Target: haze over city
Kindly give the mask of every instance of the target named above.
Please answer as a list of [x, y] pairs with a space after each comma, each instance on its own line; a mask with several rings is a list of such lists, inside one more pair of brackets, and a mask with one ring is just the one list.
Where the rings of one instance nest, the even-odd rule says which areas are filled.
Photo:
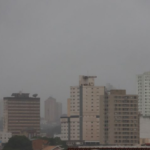
[[127, 0], [123, 1], [117, 0], [76, 0], [72, 1], [66, 0], [61, 1], [55, 0], [32, 0], [14, 0], [0, 0], [0, 72], [1, 70], [0, 79], [1, 83], [0, 90], [0, 98], [2, 99], [6, 96], [11, 96], [12, 93], [21, 91], [33, 94], [36, 93], [41, 97], [41, 115], [44, 116], [44, 102], [49, 96], [53, 96], [58, 101], [63, 103], [63, 113], [66, 113], [67, 105], [67, 99], [70, 95], [69, 87], [73, 85], [78, 85], [78, 79], [79, 75], [96, 75], [97, 77], [95, 84], [100, 86], [104, 86], [108, 83], [112, 84], [115, 88], [127, 89], [127, 93], [136, 93], [136, 75], [150, 70], [149, 63], [150, 49], [150, 45], [149, 41], [150, 37], [150, 21], [149, 17], [150, 11], [150, 1], [146, 0]]

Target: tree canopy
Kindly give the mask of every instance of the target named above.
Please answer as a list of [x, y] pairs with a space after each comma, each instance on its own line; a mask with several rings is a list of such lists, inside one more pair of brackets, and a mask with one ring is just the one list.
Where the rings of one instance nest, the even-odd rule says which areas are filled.
[[13, 136], [13, 137], [9, 139], [8, 143], [4, 146], [3, 150], [32, 150], [32, 143], [27, 137], [23, 136]]
[[67, 145], [66, 142], [61, 140], [61, 139], [57, 137], [55, 138], [49, 138], [48, 142], [49, 140], [49, 145], [59, 145], [63, 147], [65, 149], [67, 149]]

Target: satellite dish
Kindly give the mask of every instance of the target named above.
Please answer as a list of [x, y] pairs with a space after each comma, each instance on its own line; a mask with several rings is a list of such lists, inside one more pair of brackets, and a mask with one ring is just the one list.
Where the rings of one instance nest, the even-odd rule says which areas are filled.
[[37, 97], [39, 95], [37, 94], [33, 94], [33, 97]]

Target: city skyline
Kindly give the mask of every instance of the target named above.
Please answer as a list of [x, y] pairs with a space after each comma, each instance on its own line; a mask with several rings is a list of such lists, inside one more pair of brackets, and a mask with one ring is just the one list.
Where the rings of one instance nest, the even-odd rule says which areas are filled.
[[[69, 118], [70, 116], [70, 121], [72, 121], [72, 123], [80, 121], [76, 118], [79, 114], [80, 116], [81, 111], [78, 110], [82, 109], [79, 107], [83, 107], [83, 117], [88, 117], [88, 119], [87, 118], [83, 119], [83, 123], [84, 127], [82, 130], [83, 131], [83, 135], [81, 137], [85, 139], [87, 138], [89, 142], [89, 138], [86, 134], [86, 130], [87, 131], [85, 127], [86, 126], [85, 121], [92, 121], [96, 121], [94, 120], [93, 119], [93, 115], [95, 115], [97, 120], [99, 118], [97, 113], [96, 112], [98, 108], [100, 111], [105, 108], [103, 107], [97, 108], [98, 106], [97, 101], [97, 97], [100, 93], [103, 95], [107, 93], [107, 91], [110, 95], [111, 97], [111, 94], [120, 98], [120, 95], [122, 99], [123, 98], [128, 97], [129, 102], [131, 99], [131, 106], [134, 107], [135, 104], [136, 106], [137, 109], [137, 102], [136, 103], [136, 104], [133, 103], [133, 99], [136, 99], [137, 100], [137, 95], [126, 95], [126, 91], [124, 90], [112, 89], [114, 90], [108, 90], [103, 86], [95, 86], [94, 78], [96, 78], [96, 76], [79, 76], [79, 85], [81, 86], [70, 86], [70, 98], [66, 101], [68, 101], [68, 111], [67, 113], [68, 117], [64, 116], [61, 118]], [[4, 97], [4, 101], [7, 100], [11, 99], [14, 100], [17, 98], [18, 100], [23, 98], [24, 99], [28, 99], [29, 97], [29, 93], [24, 93], [18, 92], [20, 93], [13, 93], [11, 97]], [[82, 97], [83, 102], [82, 105], [78, 105], [79, 97], [77, 97], [82, 95], [80, 95], [83, 91], [83, 98]], [[80, 91], [79, 93], [79, 87], [82, 86], [84, 87], [81, 93]], [[37, 94], [33, 94], [31, 98], [37, 97]], [[145, 133], [143, 132], [146, 132], [142, 129], [143, 131], [141, 132], [143, 137]], [[55, 99], [51, 97], [48, 99], [54, 99], [56, 104], [58, 105]], [[115, 103], [114, 99], [111, 99], [112, 103], [116, 104]], [[120, 109], [120, 104], [116, 106]], [[148, 72], [144, 73], [144, 74], [148, 75]], [[90, 112], [92, 117], [90, 120]], [[108, 111], [110, 114], [111, 109]], [[134, 114], [132, 111], [129, 113]], [[109, 88], [113, 86], [109, 85]], [[6, 105], [5, 107], [4, 111], [5, 113]], [[76, 103], [74, 105], [74, 102], [78, 102]], [[99, 129], [95, 128], [97, 132], [97, 130]], [[91, 101], [91, 97], [93, 101]], [[146, 138], [148, 135], [147, 133]], [[19, 104], [15, 103], [17, 104], [16, 106]], [[137, 118], [137, 116], [134, 117]], [[94, 129], [93, 127], [92, 131]], [[78, 137], [77, 135], [76, 139]], [[98, 91], [96, 90], [99, 89]], [[121, 94], [119, 93], [122, 92]], [[94, 102], [95, 104], [92, 103]], [[18, 109], [19, 111], [19, 106]], [[88, 129], [89, 131], [89, 126]]]
[[63, 116], [60, 118], [61, 126], [61, 139], [67, 142], [68, 145], [72, 146], [75, 144], [83, 144], [87, 145], [91, 143], [96, 145], [101, 144], [111, 145], [134, 146], [139, 144], [140, 134], [140, 114], [138, 111], [138, 98], [137, 94], [126, 94], [126, 90], [118, 89], [107, 89], [103, 86], [95, 86], [95, 80], [96, 76], [79, 76], [79, 86], [70, 86], [70, 97], [67, 101], [67, 116]]
[[[139, 77], [143, 78], [141, 77], [143, 76], [147, 73], [149, 74], [150, 72], [142, 72], [144, 73], [139, 74], [141, 75], [138, 74], [134, 77], [136, 78], [135, 81], [135, 86], [134, 90], [135, 92], [133, 93], [138, 94], [138, 77]], [[67, 114], [68, 112], [67, 111], [68, 109], [67, 107], [69, 96], [68, 94], [67, 100], [63, 101], [65, 102], [63, 103], [58, 100], [57, 101], [58, 103], [62, 103], [62, 108], [64, 107], [66, 107], [67, 109], [64, 110], [64, 109], [62, 109], [63, 111], [62, 110], [62, 114]], [[107, 81], [106, 85], [100, 85], [103, 86], [107, 87], [107, 85], [109, 89], [110, 88], [118, 89], [121, 87], [119, 85], [118, 88], [115, 87], [115, 88], [114, 87], [110, 82], [108, 83]], [[45, 101], [43, 101], [41, 102], [42, 108], [42, 109], [44, 112], [40, 113], [41, 118], [42, 117], [45, 117], [45, 113], [45, 109], [43, 109], [45, 107], [44, 104]], [[3, 101], [4, 100], [0, 99], [1, 109], [2, 107], [1, 112], [3, 111]], [[131, 94], [131, 91], [125, 90], [128, 91], [129, 94]], [[98, 82], [96, 82], [96, 85], [98, 85]], [[2, 116], [2, 113], [0, 113], [0, 116]], [[141, 82], [143, 82], [142, 79]], [[53, 96], [48, 96], [51, 97]], [[41, 110], [41, 105], [40, 108]], [[21, 90], [20, 92], [22, 92]], [[53, 95], [52, 93], [51, 95]]]
[[[150, 124], [150, 58], [150, 0], [64, 0], [14, 0], [0, 0], [0, 100], [0, 149], [10, 148], [18, 145], [21, 149], [26, 142], [31, 148], [32, 139], [40, 137], [47, 141], [45, 145], [41, 140], [41, 148], [47, 149], [46, 145], [62, 145], [62, 147], [54, 147], [60, 149], [69, 147], [92, 146], [138, 146], [150, 145], [150, 132], [149, 128]], [[10, 142], [14, 139], [16, 142], [12, 147]], [[33, 145], [40, 145], [38, 139]], [[22, 138], [22, 147], [20, 142], [16, 141]], [[26, 136], [21, 138], [13, 135]]]

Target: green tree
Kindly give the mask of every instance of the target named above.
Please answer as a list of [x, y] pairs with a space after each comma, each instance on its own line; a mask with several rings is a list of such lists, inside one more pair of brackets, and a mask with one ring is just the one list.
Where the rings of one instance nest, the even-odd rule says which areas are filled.
[[32, 150], [32, 143], [27, 137], [23, 136], [13, 136], [13, 137], [9, 139], [8, 143], [4, 146], [3, 150]]

